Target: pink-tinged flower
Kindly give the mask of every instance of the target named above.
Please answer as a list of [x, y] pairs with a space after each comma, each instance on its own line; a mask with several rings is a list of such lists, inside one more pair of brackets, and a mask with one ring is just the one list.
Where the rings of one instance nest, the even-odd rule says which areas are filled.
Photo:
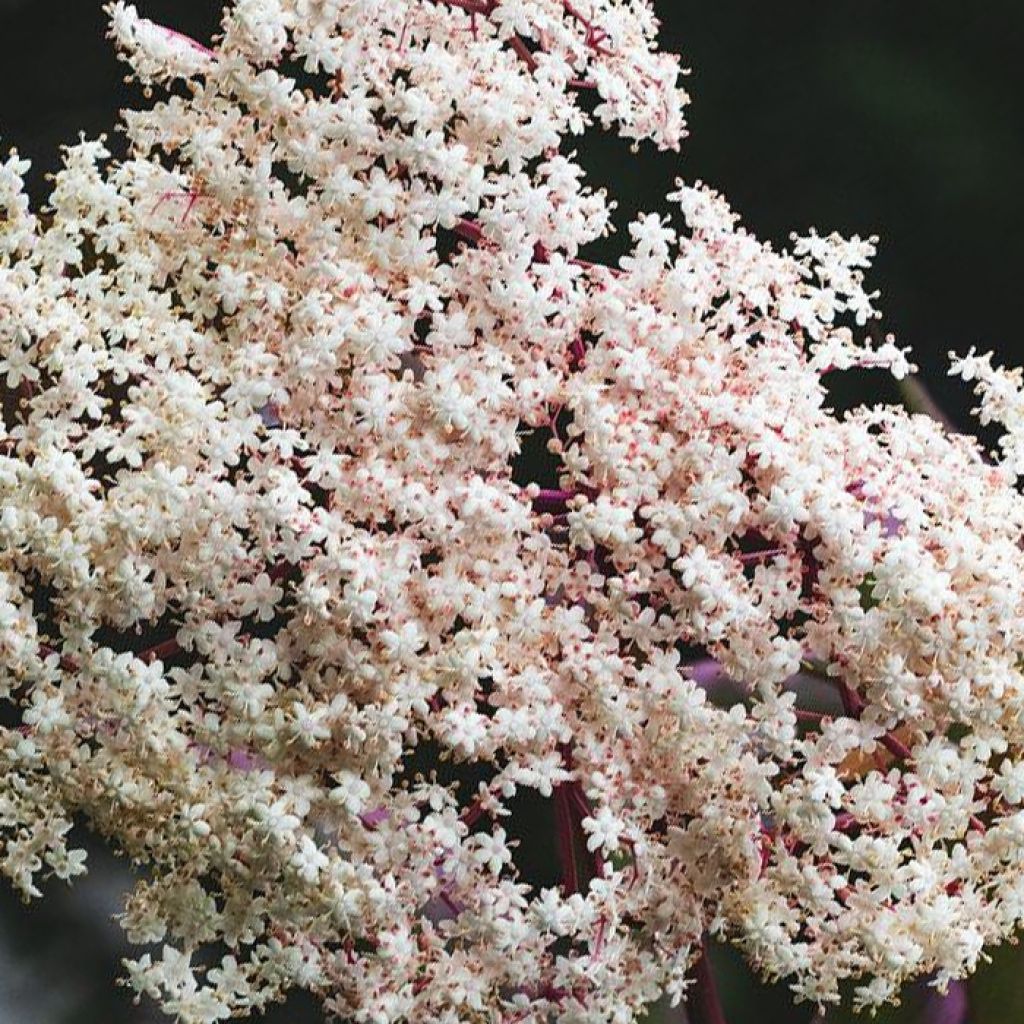
[[[41, 876], [73, 877], [84, 865], [65, 837], [84, 818], [144, 868], [122, 918], [131, 939], [166, 945], [127, 964], [130, 985], [187, 1022], [243, 1016], [304, 987], [355, 1024], [466, 1019], [626, 1021], [663, 995], [718, 1018], [705, 942], [711, 928], [805, 1000], [877, 1006], [923, 975], [948, 987], [1021, 927], [1020, 868], [1024, 846], [1024, 498], [1024, 402], [1020, 375], [971, 352], [952, 367], [979, 389], [981, 419], [1006, 428], [996, 456], [931, 420], [883, 405], [834, 416], [821, 377], [855, 366], [903, 377], [913, 368], [893, 339], [870, 344], [859, 330], [878, 313], [864, 277], [878, 240], [811, 232], [781, 252], [746, 231], [723, 197], [702, 184], [677, 183], [670, 217], [640, 213], [615, 268], [580, 258], [612, 225], [613, 198], [591, 187], [566, 140], [597, 123], [629, 140], [675, 149], [685, 133], [679, 59], [656, 49], [656, 22], [643, 0], [234, 1], [213, 49], [110, 3], [111, 34], [138, 79], [165, 90], [161, 102], [124, 113], [129, 157], [117, 163], [99, 140], [67, 148], [45, 219], [30, 214], [17, 157], [0, 164], [0, 694], [8, 726], [0, 728], [0, 867], [28, 897]], [[560, 885], [533, 886], [512, 851], [538, 842], [558, 863]], [[522, 836], [521, 806], [548, 805], [554, 834]], [[544, 479], [527, 483], [530, 450], [546, 452]]]

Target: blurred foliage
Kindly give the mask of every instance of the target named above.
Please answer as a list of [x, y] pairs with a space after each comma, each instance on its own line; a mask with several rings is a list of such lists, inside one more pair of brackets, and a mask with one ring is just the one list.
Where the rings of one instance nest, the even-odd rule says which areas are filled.
[[981, 970], [970, 985], [970, 999], [973, 1024], [1014, 1024], [1024, 1020], [1024, 949], [1019, 945], [1008, 945], [990, 952], [992, 962]]

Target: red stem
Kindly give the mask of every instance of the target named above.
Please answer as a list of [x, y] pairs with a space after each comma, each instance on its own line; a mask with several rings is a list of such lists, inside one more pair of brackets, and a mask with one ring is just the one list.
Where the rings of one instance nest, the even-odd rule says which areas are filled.
[[701, 953], [694, 967], [694, 984], [689, 990], [689, 995], [686, 1004], [687, 1015], [691, 1024], [727, 1024], [708, 954], [708, 944], [705, 936], [701, 941]]
[[457, 8], [473, 15], [489, 15], [493, 9], [493, 3], [486, 0], [435, 0], [435, 3], [453, 8]]
[[533, 53], [529, 50], [523, 39], [519, 36], [515, 36], [509, 41], [509, 45], [518, 57], [524, 62], [528, 69], [532, 72], [536, 70], [538, 66], [537, 60]]
[[796, 708], [794, 713], [798, 721], [800, 721], [817, 724], [822, 722], [825, 718], [832, 717], [821, 712]]
[[467, 218], [462, 218], [455, 224], [454, 231], [457, 235], [468, 241], [478, 244], [483, 240], [483, 232], [479, 225]]
[[478, 798], [468, 807], [464, 810], [460, 816], [461, 822], [469, 828], [472, 828], [475, 823], [484, 815], [484, 810]]
[[[845, 713], [850, 717], [859, 719], [867, 705], [863, 697], [845, 682], [839, 682], [839, 692]], [[892, 732], [886, 732], [879, 740], [880, 744], [896, 759], [902, 761], [909, 761], [913, 759], [913, 751]]]
[[[461, 218], [452, 229], [456, 235], [468, 241], [478, 245], [486, 241], [483, 231], [476, 222], [468, 218]], [[625, 274], [623, 270], [603, 264], [574, 257], [568, 260], [570, 264], [589, 271], [604, 271], [615, 277], [621, 277]], [[543, 244], [535, 245], [534, 263], [545, 264], [550, 261], [550, 252]]]
[[581, 891], [581, 881], [576, 861], [574, 829], [569, 785], [564, 783], [555, 789], [556, 835], [559, 861], [561, 867], [563, 892], [568, 896]]
[[899, 760], [907, 761], [912, 759], [912, 752], [908, 746], [891, 733], [887, 733], [880, 738], [881, 744], [895, 757]]
[[138, 657], [145, 662], [150, 663], [155, 660], [176, 655], [182, 651], [181, 647], [176, 638], [172, 638], [161, 643], [151, 647], [139, 653]]

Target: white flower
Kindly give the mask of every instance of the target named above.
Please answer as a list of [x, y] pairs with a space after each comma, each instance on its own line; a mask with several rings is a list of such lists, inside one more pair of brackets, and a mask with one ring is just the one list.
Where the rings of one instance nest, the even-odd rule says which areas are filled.
[[370, 788], [362, 778], [348, 771], [340, 771], [335, 773], [333, 777], [338, 785], [330, 791], [330, 798], [333, 802], [341, 804], [350, 814], [355, 815], [359, 814], [365, 806], [371, 792]]
[[314, 747], [329, 739], [332, 735], [330, 726], [325, 720], [328, 714], [327, 708], [308, 709], [302, 702], [297, 701], [292, 703], [292, 721], [291, 730], [294, 736], [305, 746]]
[[191, 833], [198, 838], [204, 838], [210, 835], [211, 831], [211, 825], [202, 817], [206, 809], [202, 803], [185, 807], [183, 811], [183, 816], [186, 826]]
[[506, 864], [511, 863], [512, 857], [507, 845], [505, 830], [499, 827], [494, 829], [493, 834], [481, 833], [472, 837], [471, 844], [473, 858], [482, 866], [486, 868], [493, 874], [498, 874]]
[[236, 590], [240, 598], [239, 613], [242, 617], [254, 614], [260, 622], [267, 622], [273, 617], [277, 605], [285, 594], [283, 588], [274, 583], [266, 572], [259, 574], [252, 583], [239, 583]]
[[591, 851], [601, 850], [609, 854], [618, 848], [620, 839], [624, 831], [623, 824], [607, 807], [602, 806], [594, 815], [582, 819], [582, 826], [587, 835], [586, 847]]
[[995, 779], [994, 786], [1006, 801], [1011, 804], [1019, 804], [1024, 802], [1024, 762], [1003, 759], [1000, 765], [999, 774]]
[[299, 845], [297, 851], [292, 855], [291, 863], [298, 875], [306, 882], [311, 884], [317, 881], [322, 871], [329, 863], [327, 856], [321, 851], [310, 837], [304, 835], [299, 838]]

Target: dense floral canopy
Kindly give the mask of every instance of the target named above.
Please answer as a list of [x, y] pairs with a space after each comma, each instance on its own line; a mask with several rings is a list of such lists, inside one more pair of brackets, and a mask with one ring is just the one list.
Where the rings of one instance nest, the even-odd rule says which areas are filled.
[[[142, 867], [122, 921], [133, 942], [161, 944], [127, 965], [131, 984], [188, 1024], [245, 1014], [302, 987], [352, 1021], [626, 1022], [662, 994], [681, 998], [705, 932], [734, 940], [765, 975], [786, 977], [799, 997], [829, 1003], [852, 978], [858, 1005], [892, 1000], [905, 980], [932, 972], [940, 985], [973, 970], [984, 946], [1012, 935], [1024, 916], [1024, 501], [1014, 487], [1024, 465], [1021, 379], [972, 354], [953, 367], [980, 389], [982, 418], [1008, 428], [998, 457], [929, 419], [886, 406], [833, 414], [822, 378], [855, 365], [903, 376], [911, 369], [901, 348], [861, 337], [876, 311], [862, 281], [876, 240], [811, 234], [780, 253], [745, 232], [723, 198], [701, 184], [678, 183], [676, 218], [639, 217], [617, 267], [589, 263], [586, 246], [609, 232], [612, 199], [586, 185], [571, 139], [593, 125], [670, 149], [685, 136], [679, 60], [655, 49], [656, 19], [642, 0], [236, 0], [212, 49], [111, 4], [112, 33], [135, 75], [161, 98], [122, 117], [131, 152], [116, 162], [100, 140], [70, 146], [45, 211], [30, 212], [16, 154], [0, 170], [0, 866], [27, 897], [42, 874], [73, 878], [86, 864], [65, 839], [81, 817]], [[563, 884], [541, 888], [520, 877], [508, 821], [524, 791], [551, 804]]]

